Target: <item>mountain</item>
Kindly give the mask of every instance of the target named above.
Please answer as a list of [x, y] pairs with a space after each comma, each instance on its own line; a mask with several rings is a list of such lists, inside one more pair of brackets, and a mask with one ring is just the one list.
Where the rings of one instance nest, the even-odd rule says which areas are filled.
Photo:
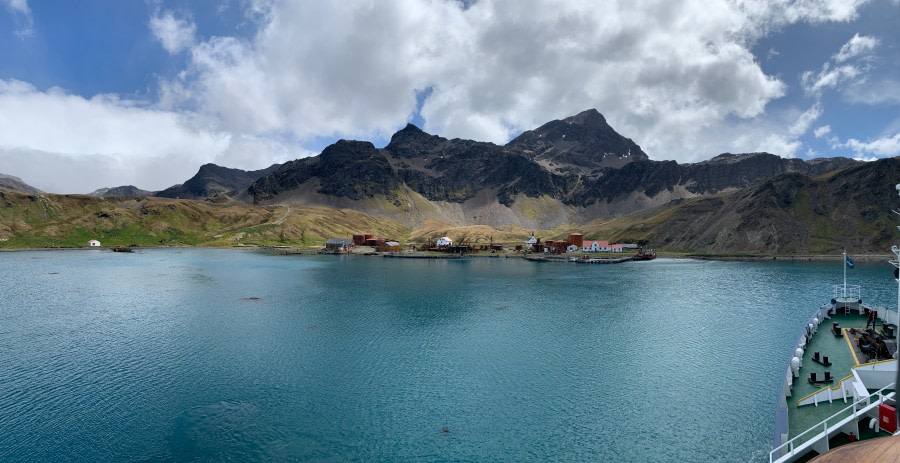
[[21, 192], [35, 194], [40, 194], [44, 192], [27, 184], [17, 177], [0, 173], [0, 191], [11, 192]]
[[496, 227], [511, 224], [536, 228], [550, 228], [569, 223], [581, 223], [598, 218], [608, 219], [683, 199], [737, 190], [784, 172], [818, 175], [860, 163], [841, 157], [808, 161], [781, 158], [767, 153], [723, 154], [707, 161], [690, 164], [650, 160], [637, 144], [615, 132], [597, 110], [589, 110], [559, 121], [552, 121], [532, 131], [525, 132], [505, 146], [428, 134], [411, 124], [393, 135], [388, 145], [379, 150], [368, 142], [341, 140], [329, 146], [318, 156], [291, 161], [251, 184], [241, 199], [258, 204], [288, 203], [354, 209], [397, 220], [412, 227], [431, 217], [459, 225], [487, 224]]
[[[900, 158], [852, 164], [842, 170], [816, 174], [825, 168], [814, 162], [795, 165], [807, 170], [782, 172], [744, 187], [711, 194], [679, 199], [610, 219], [566, 223], [556, 227], [535, 230], [540, 238], [560, 238], [572, 231], [583, 232], [587, 238], [626, 242], [648, 241], [659, 250], [690, 253], [787, 255], [794, 254], [836, 254], [846, 247], [851, 253], [884, 253], [895, 240], [896, 216], [890, 212], [891, 206], [899, 203], [894, 186], [900, 176]], [[343, 208], [312, 207], [293, 203], [264, 206], [233, 202], [223, 203], [150, 197], [92, 197], [84, 195], [32, 194], [0, 191], [0, 248], [83, 246], [88, 239], [98, 239], [105, 244], [174, 245], [227, 245], [241, 243], [283, 244], [307, 246], [321, 245], [328, 236], [346, 236], [364, 231], [409, 242], [423, 243], [434, 237], [446, 235], [482, 244], [490, 242], [519, 243], [530, 235], [532, 229], [510, 224], [495, 228], [485, 224], [463, 225], [434, 216], [424, 219], [414, 228], [392, 219]], [[725, 155], [712, 163], [729, 165], [758, 161], [759, 155]], [[359, 197], [355, 204], [372, 206], [373, 198], [363, 189], [345, 192]], [[361, 148], [375, 157], [375, 147], [358, 146], [347, 151], [356, 159]], [[548, 206], [526, 198], [515, 201], [513, 208], [525, 203], [550, 210]], [[326, 155], [325, 163], [341, 159], [339, 150]], [[429, 213], [428, 204], [415, 204]], [[323, 159], [303, 160], [317, 165]]]
[[[94, 236], [143, 244], [220, 244], [241, 241], [311, 245], [327, 235], [343, 236], [371, 230], [405, 241], [421, 241], [446, 234], [487, 242], [493, 239], [521, 241], [533, 230], [552, 240], [576, 229], [593, 238], [630, 242], [644, 240], [668, 251], [715, 253], [833, 253], [843, 247], [860, 252], [883, 251], [891, 238], [893, 219], [886, 206], [895, 202], [893, 186], [900, 177], [900, 158], [867, 163], [845, 158], [787, 159], [768, 153], [725, 153], [703, 162], [680, 164], [673, 161], [652, 161], [633, 141], [616, 133], [595, 109], [527, 131], [505, 145], [442, 137], [426, 133], [411, 123], [393, 135], [383, 149], [364, 141], [340, 140], [325, 148], [321, 154], [250, 172], [207, 164], [187, 181], [155, 195], [206, 200], [195, 201], [123, 195], [147, 193], [131, 186], [97, 190], [99, 198], [9, 193], [0, 186], [0, 241], [11, 247], [77, 245]], [[24, 189], [20, 180], [3, 175], [0, 179]]]
[[245, 189], [256, 180], [278, 169], [280, 165], [276, 164], [264, 169], [253, 171], [248, 171], [220, 166], [210, 163], [201, 166], [197, 173], [183, 184], [173, 186], [156, 193], [155, 196], [171, 198], [194, 199], [202, 199], [221, 194]]
[[91, 196], [106, 197], [118, 196], [133, 197], [153, 196], [156, 193], [140, 189], [132, 185], [123, 186], [108, 188], [102, 188], [88, 194]]
[[596, 109], [591, 109], [561, 120], [551, 121], [534, 130], [525, 131], [506, 145], [508, 149], [522, 153], [535, 160], [550, 171], [560, 173], [587, 171], [603, 167], [617, 168], [633, 161], [645, 161], [650, 159], [636, 143], [616, 132]]
[[900, 177], [900, 157], [854, 165], [833, 175], [816, 176], [797, 172], [782, 173], [743, 189], [723, 194], [678, 201], [659, 207], [634, 213], [609, 222], [586, 224], [586, 233], [594, 233], [625, 241], [646, 240], [668, 249], [695, 252], [798, 254], [838, 253], [845, 248], [858, 252], [886, 253], [895, 238], [896, 217], [890, 210], [898, 201], [895, 185]]

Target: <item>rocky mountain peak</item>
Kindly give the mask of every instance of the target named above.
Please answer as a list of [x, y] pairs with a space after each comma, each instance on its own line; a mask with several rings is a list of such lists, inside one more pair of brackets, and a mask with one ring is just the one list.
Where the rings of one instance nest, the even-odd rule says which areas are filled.
[[597, 110], [592, 108], [584, 111], [573, 116], [563, 119], [563, 121], [572, 124], [576, 124], [597, 130], [613, 130], [608, 124], [604, 116]]
[[443, 145], [447, 140], [442, 137], [426, 133], [416, 126], [412, 124], [407, 124], [404, 128], [393, 135], [390, 142], [384, 149], [389, 152], [394, 156], [409, 158], [419, 156], [432, 151]]
[[407, 123], [405, 127], [399, 131], [398, 130], [397, 134], [406, 133], [424, 133], [424, 131], [422, 130], [417, 126], [411, 123]]
[[609, 125], [603, 115], [595, 109], [590, 109], [564, 119], [551, 121], [533, 130], [525, 131], [506, 145], [508, 149], [520, 151], [536, 160], [546, 167], [556, 172], [583, 171], [606, 167], [618, 168], [630, 162], [649, 159], [640, 147], [630, 139], [622, 136]]
[[357, 141], [341, 139], [325, 148], [320, 155], [321, 161], [326, 163], [351, 161], [357, 159], [363, 159], [372, 157], [377, 155], [377, 150], [371, 142], [365, 141]]

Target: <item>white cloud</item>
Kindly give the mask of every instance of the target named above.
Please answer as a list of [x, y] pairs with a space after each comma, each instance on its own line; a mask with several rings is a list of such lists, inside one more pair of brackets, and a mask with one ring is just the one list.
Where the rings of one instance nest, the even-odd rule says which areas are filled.
[[26, 15], [30, 15], [31, 13], [27, 0], [4, 0], [7, 6], [7, 8], [14, 12], [19, 13]]
[[872, 105], [900, 105], [900, 80], [888, 78], [868, 80], [851, 85], [841, 94], [843, 98], [846, 102]]
[[815, 129], [814, 134], [815, 138], [819, 139], [824, 137], [830, 133], [831, 129], [830, 125], [825, 125], [819, 127]]
[[823, 111], [820, 103], [816, 103], [806, 111], [802, 113], [790, 127], [787, 133], [795, 138], [801, 136], [807, 132], [812, 124], [820, 117]]
[[158, 12], [151, 17], [149, 24], [150, 29], [153, 34], [170, 54], [175, 54], [187, 49], [195, 43], [196, 25], [188, 19], [176, 18], [171, 11], [165, 11], [160, 15]]
[[826, 62], [821, 71], [817, 73], [810, 71], [805, 71], [800, 77], [802, 87], [807, 94], [819, 94], [825, 89], [837, 87], [841, 83], [852, 81], [864, 74], [860, 69], [853, 65], [842, 65], [833, 68]]
[[[812, 95], [820, 95], [823, 90], [830, 88], [835, 88], [842, 84], [860, 85], [865, 82], [866, 73], [871, 70], [873, 66], [870, 54], [879, 43], [876, 38], [865, 36], [861, 36], [857, 33], [848, 42], [843, 45], [837, 54], [832, 57], [835, 65], [829, 62], [824, 63], [820, 72], [806, 71], [800, 74], [801, 85], [806, 93]], [[851, 59], [857, 59], [857, 64], [841, 64]]]
[[734, 3], [737, 10], [754, 24], [755, 28], [744, 33], [753, 38], [764, 36], [784, 26], [800, 22], [806, 22], [815, 24], [829, 22], [846, 22], [856, 19], [860, 7], [869, 0], [741, 0]]
[[896, 156], [900, 155], [900, 132], [891, 136], [886, 136], [867, 142], [863, 142], [859, 140], [852, 138], [838, 146], [848, 148], [852, 150], [857, 154], [873, 154], [879, 156]]
[[879, 40], [873, 37], [865, 36], [860, 36], [857, 32], [847, 43], [843, 45], [838, 54], [834, 56], [834, 60], [838, 63], [846, 61], [850, 59], [871, 53], [879, 43]]
[[[185, 180], [204, 162], [216, 162], [237, 168], [254, 169], [308, 153], [289, 149], [287, 144], [272, 138], [262, 141], [247, 136], [235, 135], [205, 126], [202, 119], [190, 113], [177, 113], [159, 109], [138, 101], [124, 100], [112, 95], [98, 95], [88, 99], [67, 93], [57, 88], [41, 91], [24, 82], [0, 80], [0, 172], [14, 172], [30, 178], [41, 178], [40, 188], [53, 192], [87, 192], [103, 186], [114, 186], [120, 182], [131, 183], [146, 189], [160, 189]], [[48, 167], [40, 176], [30, 175], [35, 167], [27, 168], [24, 164]]]
[[[6, 152], [48, 153], [78, 160], [105, 155], [139, 166], [144, 160], [208, 162], [223, 158], [234, 167], [259, 168], [271, 161], [307, 154], [294, 146], [327, 137], [361, 138], [388, 137], [412, 118], [417, 108], [416, 94], [427, 95], [420, 108], [426, 130], [445, 136], [504, 142], [518, 132], [595, 106], [619, 132], [636, 140], [654, 159], [701, 160], [719, 152], [764, 151], [793, 156], [800, 148], [799, 138], [818, 118], [822, 108], [790, 109], [771, 115], [767, 105], [785, 94], [787, 86], [776, 76], [765, 74], [751, 50], [757, 39], [789, 24], [852, 20], [863, 2], [836, 0], [698, 0], [623, 2], [621, 6], [600, 8], [592, 1], [527, 0], [512, 2], [483, 0], [465, 5], [453, 0], [309, 2], [256, 0], [241, 2], [249, 25], [258, 29], [248, 38], [222, 36], [199, 40], [190, 15], [156, 10], [149, 19], [150, 30], [169, 53], [184, 53], [189, 63], [183, 71], [160, 82], [159, 101], [137, 102], [110, 95], [83, 98], [57, 89], [41, 91], [15, 81], [0, 82], [0, 144]], [[152, 174], [142, 188], [159, 188], [187, 179], [185, 172]]]
[[28, 4], [28, 0], [0, 0], [0, 4], [5, 4], [6, 8], [15, 15], [22, 18], [22, 24], [18, 24], [18, 30], [15, 32], [22, 37], [26, 37], [33, 34], [33, 20], [30, 8]]
[[[690, 160], [706, 157], [719, 145], [699, 141], [733, 119], [750, 121], [764, 113], [767, 103], [784, 95], [787, 86], [776, 77], [764, 73], [749, 47], [763, 33], [794, 22], [848, 21], [854, 18], [860, 2], [826, 1], [731, 2], [691, 0], [631, 5], [626, 8], [598, 8], [590, 2], [550, 2], [537, 0], [509, 3], [482, 0], [462, 9], [456, 1], [369, 2], [355, 0], [341, 3], [269, 1], [253, 3], [252, 16], [263, 21], [258, 34], [249, 40], [221, 36], [193, 45], [188, 73], [161, 84], [165, 107], [196, 108], [225, 131], [258, 135], [288, 133], [301, 140], [323, 136], [366, 138], [386, 137], [409, 120], [416, 109], [416, 92], [431, 89], [421, 108], [426, 130], [450, 137], [472, 138], [502, 143], [521, 130], [592, 107], [598, 108], [620, 132], [637, 140], [652, 156]], [[785, 126], [776, 132], [784, 137], [793, 137]]]

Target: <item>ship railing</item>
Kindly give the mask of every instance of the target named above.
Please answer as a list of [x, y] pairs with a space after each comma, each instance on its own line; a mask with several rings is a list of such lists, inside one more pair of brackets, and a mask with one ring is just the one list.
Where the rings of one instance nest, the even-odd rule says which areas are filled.
[[[834, 414], [783, 444], [773, 449], [770, 453], [770, 463], [780, 463], [790, 461], [807, 453], [820, 439], [828, 439], [830, 433], [844, 426], [851, 416], [854, 422], [867, 415], [868, 412], [884, 403], [888, 399], [893, 399], [895, 392], [885, 393], [886, 390], [891, 390], [895, 387], [895, 383], [891, 383], [866, 397], [858, 398], [850, 405]], [[877, 400], [870, 400], [877, 397]]]
[[861, 290], [859, 285], [849, 285], [837, 284], [833, 286], [833, 299], [848, 298], [854, 300], [854, 301], [861, 300]]
[[[798, 337], [794, 346], [790, 351], [788, 358], [785, 374], [782, 384], [782, 392], [780, 396], [779, 403], [776, 409], [775, 432], [773, 439], [773, 447], [778, 445], [782, 441], [782, 437], [788, 433], [788, 414], [786, 397], [790, 397], [793, 381], [793, 377], [789, 361], [793, 358], [796, 347], [805, 348], [807, 340], [805, 332]], [[813, 323], [814, 319], [818, 318], [820, 321], [824, 321], [824, 317], [831, 305], [825, 304], [811, 314], [803, 327]]]

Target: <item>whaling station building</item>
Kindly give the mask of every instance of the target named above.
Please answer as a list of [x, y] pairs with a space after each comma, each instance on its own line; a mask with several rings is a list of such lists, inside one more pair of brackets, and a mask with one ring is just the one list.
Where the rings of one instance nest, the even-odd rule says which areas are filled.
[[533, 234], [525, 243], [527, 247], [533, 252], [553, 253], [560, 254], [570, 252], [583, 252], [587, 253], [602, 252], [622, 253], [624, 249], [636, 249], [638, 245], [632, 244], [611, 244], [605, 240], [584, 240], [583, 234], [579, 233], [571, 233], [566, 240], [548, 240], [542, 243]]

